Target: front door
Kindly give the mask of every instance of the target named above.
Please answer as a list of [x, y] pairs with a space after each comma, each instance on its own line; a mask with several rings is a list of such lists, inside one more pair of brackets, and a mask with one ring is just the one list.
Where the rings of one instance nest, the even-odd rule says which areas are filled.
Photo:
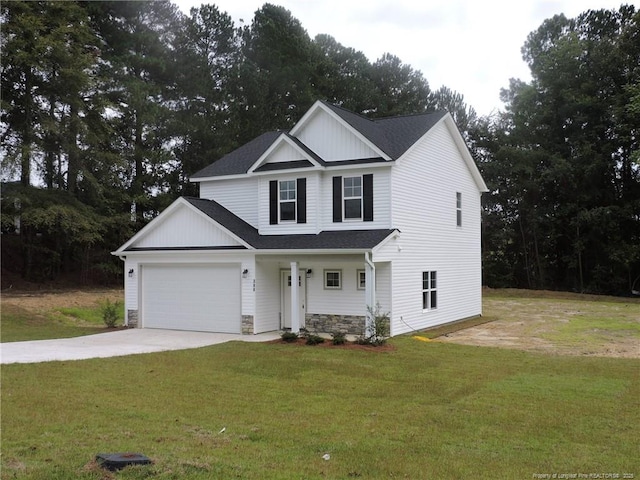
[[[281, 321], [281, 327], [285, 329], [291, 329], [291, 300], [292, 278], [290, 270], [285, 270], [281, 272], [281, 293], [281, 310], [282, 314]], [[300, 269], [298, 278], [299, 296], [300, 326], [304, 328], [305, 322], [306, 283], [306, 278], [303, 269]]]

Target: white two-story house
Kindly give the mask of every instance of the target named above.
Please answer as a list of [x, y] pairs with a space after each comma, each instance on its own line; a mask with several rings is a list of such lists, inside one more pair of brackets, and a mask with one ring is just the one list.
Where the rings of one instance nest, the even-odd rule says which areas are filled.
[[481, 193], [488, 190], [450, 114], [442, 112], [372, 120], [318, 100], [290, 131], [267, 132], [195, 174], [191, 179], [200, 185], [200, 198], [180, 198], [113, 253], [124, 260], [126, 324], [139, 327], [252, 334], [283, 329], [364, 334], [369, 307], [389, 314], [391, 336], [480, 315], [482, 311], [481, 286]]

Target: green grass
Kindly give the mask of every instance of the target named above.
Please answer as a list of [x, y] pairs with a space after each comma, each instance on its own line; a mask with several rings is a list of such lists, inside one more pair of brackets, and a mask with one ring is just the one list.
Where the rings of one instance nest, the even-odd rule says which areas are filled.
[[[640, 476], [639, 444], [640, 434], [640, 361], [635, 359], [547, 356], [511, 350], [420, 342], [405, 336], [389, 341], [397, 349], [382, 353], [274, 344], [231, 343], [201, 349], [85, 361], [2, 366], [2, 479], [183, 479], [242, 478], [246, 479], [451, 478], [533, 478], [534, 473], [631, 473]], [[154, 466], [133, 468], [107, 475], [90, 463], [96, 453], [137, 451], [153, 458]]]
[[[0, 342], [8, 342], [49, 339], [56, 338], [67, 338], [99, 333], [104, 333], [105, 325], [102, 319], [102, 313], [99, 305], [92, 307], [57, 308], [43, 313], [36, 313], [14, 305], [6, 304], [2, 308], [1, 317]], [[119, 325], [123, 323], [124, 315], [123, 308], [119, 308]]]

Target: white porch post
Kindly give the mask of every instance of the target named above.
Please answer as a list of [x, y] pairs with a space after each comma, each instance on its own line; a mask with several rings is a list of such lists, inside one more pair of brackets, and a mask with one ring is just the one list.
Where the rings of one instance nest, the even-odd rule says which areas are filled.
[[299, 333], [300, 329], [300, 321], [299, 282], [299, 270], [297, 262], [291, 262], [291, 311], [291, 332], [295, 333]]
[[375, 264], [371, 261], [368, 251], [365, 254], [365, 301], [367, 310], [365, 324], [365, 335], [368, 337], [373, 335], [373, 320], [369, 312], [374, 312], [376, 307], [375, 284]]

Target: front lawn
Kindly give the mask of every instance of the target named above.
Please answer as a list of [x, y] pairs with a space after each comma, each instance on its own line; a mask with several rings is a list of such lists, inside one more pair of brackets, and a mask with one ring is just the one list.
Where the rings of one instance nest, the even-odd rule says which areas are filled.
[[[390, 340], [395, 350], [382, 353], [275, 344], [230, 343], [201, 349], [95, 360], [2, 366], [2, 479], [181, 479], [244, 478], [248, 479], [449, 478], [533, 478], [537, 474], [627, 474], [640, 475], [639, 445], [640, 433], [640, 360], [632, 359], [550, 356], [503, 349], [417, 341], [409, 336]], [[91, 462], [96, 453], [140, 452], [154, 459], [154, 466], [129, 468], [117, 474], [106, 474]]]

